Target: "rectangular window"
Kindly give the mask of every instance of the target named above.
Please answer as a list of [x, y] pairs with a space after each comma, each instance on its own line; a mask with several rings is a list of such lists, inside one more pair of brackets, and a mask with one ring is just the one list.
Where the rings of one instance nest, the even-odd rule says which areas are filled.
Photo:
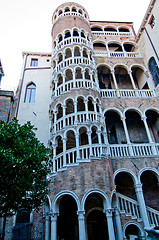
[[38, 66], [38, 59], [31, 59], [31, 66], [35, 67]]

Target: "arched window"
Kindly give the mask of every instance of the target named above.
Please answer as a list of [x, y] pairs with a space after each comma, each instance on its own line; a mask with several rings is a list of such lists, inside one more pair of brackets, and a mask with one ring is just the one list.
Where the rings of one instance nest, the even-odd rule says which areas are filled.
[[36, 89], [36, 85], [32, 83], [28, 85], [26, 89], [25, 100], [23, 101], [27, 103], [31, 103], [35, 102], [35, 97]]
[[159, 69], [157, 65], [156, 60], [155, 61], [154, 57], [151, 57], [149, 61], [149, 70], [152, 76], [153, 82], [154, 80], [155, 88], [159, 82]]

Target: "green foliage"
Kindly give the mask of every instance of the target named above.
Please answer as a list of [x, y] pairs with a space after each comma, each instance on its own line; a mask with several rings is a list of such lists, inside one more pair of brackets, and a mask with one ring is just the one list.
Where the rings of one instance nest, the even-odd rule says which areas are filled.
[[46, 180], [46, 176], [50, 170], [50, 150], [43, 145], [35, 136], [35, 128], [28, 122], [21, 126], [15, 118], [9, 123], [1, 121], [0, 124], [0, 217], [13, 215], [16, 211], [22, 208], [26, 208], [30, 211], [34, 209], [38, 208], [45, 199], [48, 192], [48, 181]]

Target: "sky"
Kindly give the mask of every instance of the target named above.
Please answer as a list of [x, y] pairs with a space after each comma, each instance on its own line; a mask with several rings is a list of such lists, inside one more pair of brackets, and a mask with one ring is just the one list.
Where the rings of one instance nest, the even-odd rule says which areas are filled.
[[[58, 6], [69, 1], [61, 0], [1, 0], [0, 29], [0, 57], [5, 76], [2, 78], [1, 89], [16, 91], [20, 78], [23, 61], [22, 54], [23, 51], [40, 52], [51, 52], [51, 39], [52, 17], [53, 13]], [[134, 28], [137, 33], [149, 4], [150, 0], [96, 0], [76, 0], [75, 2], [83, 6], [88, 12], [90, 20], [99, 21], [121, 21], [134, 22]]]

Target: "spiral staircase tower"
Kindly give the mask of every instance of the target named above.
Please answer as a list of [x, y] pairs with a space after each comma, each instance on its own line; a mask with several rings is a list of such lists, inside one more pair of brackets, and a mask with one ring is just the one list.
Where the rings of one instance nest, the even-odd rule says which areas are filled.
[[89, 23], [89, 18], [88, 14], [84, 8], [78, 4], [70, 3], [60, 5], [53, 14], [52, 23], [53, 21], [52, 36], [52, 75], [51, 86], [52, 92], [50, 108], [50, 117], [51, 121], [50, 136], [50, 140], [53, 150], [53, 162], [52, 175], [71, 165], [89, 161], [93, 158], [100, 158], [107, 153], [106, 145], [107, 141], [104, 121], [97, 77], [95, 60], [93, 56], [93, 46], [91, 38], [91, 31]]

